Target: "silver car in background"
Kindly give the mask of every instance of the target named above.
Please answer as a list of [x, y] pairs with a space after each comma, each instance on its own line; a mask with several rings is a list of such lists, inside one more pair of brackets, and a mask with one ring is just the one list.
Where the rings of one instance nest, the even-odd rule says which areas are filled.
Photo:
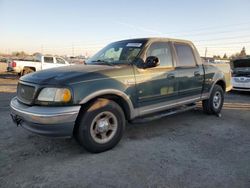
[[239, 58], [232, 60], [231, 64], [232, 72], [232, 82], [233, 90], [244, 91], [250, 91], [250, 56], [246, 56], [248, 57]]

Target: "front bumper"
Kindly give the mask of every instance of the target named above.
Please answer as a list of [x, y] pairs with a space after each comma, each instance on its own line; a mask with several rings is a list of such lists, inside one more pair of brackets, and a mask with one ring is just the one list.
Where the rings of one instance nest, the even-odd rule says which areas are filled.
[[237, 91], [250, 91], [250, 87], [248, 88], [234, 87], [233, 86], [232, 90]]
[[11, 115], [13, 120], [17, 125], [19, 124], [26, 129], [37, 134], [48, 136], [57, 137], [70, 137], [72, 136], [75, 123], [77, 117], [80, 110], [81, 106], [54, 107], [34, 106], [28, 106], [23, 104], [18, 101], [16, 97], [11, 100], [10, 106], [11, 108]]
[[232, 77], [232, 83], [233, 87], [232, 90], [241, 91], [250, 91], [250, 78], [248, 77]]

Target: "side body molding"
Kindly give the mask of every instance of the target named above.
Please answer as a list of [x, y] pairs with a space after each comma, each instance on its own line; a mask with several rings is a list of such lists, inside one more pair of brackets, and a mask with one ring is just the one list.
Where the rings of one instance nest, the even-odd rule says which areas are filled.
[[103, 90], [97, 91], [85, 97], [80, 102], [80, 104], [84, 104], [97, 97], [104, 95], [112, 95], [112, 94], [123, 98], [126, 102], [129, 108], [130, 112], [130, 119], [132, 119], [138, 116], [139, 114], [137, 109], [135, 109], [128, 95], [123, 92], [119, 90], [113, 89], [107, 89]]

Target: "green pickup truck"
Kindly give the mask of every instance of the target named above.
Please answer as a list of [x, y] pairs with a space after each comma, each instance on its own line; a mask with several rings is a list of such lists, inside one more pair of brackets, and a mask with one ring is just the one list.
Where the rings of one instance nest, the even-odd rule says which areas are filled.
[[11, 100], [11, 115], [14, 122], [32, 132], [42, 135], [57, 137], [68, 137], [75, 136], [76, 140], [90, 152], [102, 152], [112, 148], [121, 140], [127, 120], [133, 123], [144, 122], [193, 108], [198, 101], [202, 101], [204, 111], [209, 114], [219, 114], [223, 105], [224, 93], [231, 89], [230, 78], [226, 78], [222, 71], [211, 65], [203, 64], [194, 45], [190, 41], [162, 38], [145, 38], [141, 39], [132, 39], [115, 42], [107, 46], [101, 50], [83, 65], [68, 66], [39, 71], [21, 77], [17, 89], [17, 96]]

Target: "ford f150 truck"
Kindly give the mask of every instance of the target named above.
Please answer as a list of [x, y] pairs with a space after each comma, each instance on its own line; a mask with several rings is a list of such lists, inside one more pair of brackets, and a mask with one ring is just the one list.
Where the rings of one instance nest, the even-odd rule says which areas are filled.
[[118, 143], [123, 134], [126, 122], [142, 122], [151, 120], [189, 109], [194, 108], [196, 102], [202, 101], [204, 111], [209, 114], [219, 114], [222, 108], [224, 99], [224, 92], [231, 89], [230, 79], [226, 79], [223, 72], [211, 65], [203, 64], [195, 47], [190, 41], [161, 38], [146, 38], [144, 39], [133, 39], [114, 42], [103, 49], [86, 62], [85, 66], [77, 65], [41, 71], [23, 76], [18, 83], [17, 96], [11, 100], [11, 114], [14, 122], [32, 132], [42, 135], [57, 137], [68, 137], [75, 136], [76, 140], [90, 152], [101, 152], [112, 148]]
[[7, 71], [16, 73], [20, 76], [37, 71], [45, 69], [63, 66], [67, 66], [70, 65], [67, 61], [60, 57], [54, 56], [50, 56], [46, 55], [46, 56], [39, 54], [37, 55], [36, 55], [33, 61], [29, 60], [13, 60], [8, 62]]
[[243, 58], [238, 58], [233, 60], [231, 63], [233, 75], [232, 76], [232, 86], [233, 86], [232, 90], [245, 91], [250, 91], [250, 57], [241, 57]]

